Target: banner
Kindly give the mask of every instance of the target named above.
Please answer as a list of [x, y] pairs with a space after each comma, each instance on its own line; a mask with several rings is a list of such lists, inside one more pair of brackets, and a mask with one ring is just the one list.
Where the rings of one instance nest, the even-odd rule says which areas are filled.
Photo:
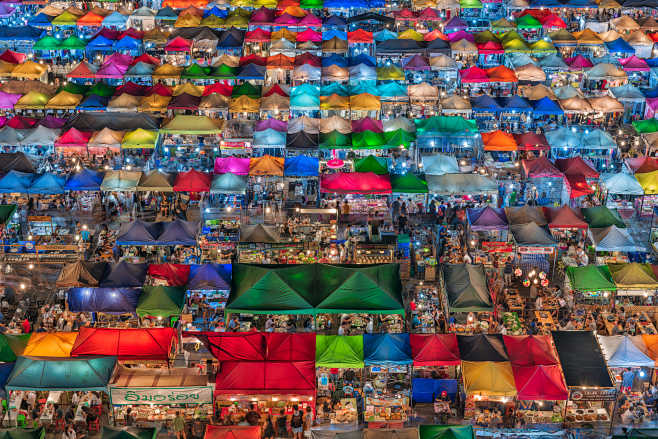
[[110, 387], [110, 399], [112, 404], [117, 405], [130, 405], [149, 404], [164, 405], [187, 404], [207, 404], [212, 403], [212, 388], [208, 386], [198, 387], [157, 388], [120, 388]]
[[486, 252], [499, 253], [512, 253], [514, 250], [513, 244], [508, 242], [490, 241], [482, 241], [482, 250]]
[[555, 248], [551, 247], [546, 247], [524, 246], [519, 246], [517, 250], [518, 250], [519, 253], [524, 254], [552, 254]]

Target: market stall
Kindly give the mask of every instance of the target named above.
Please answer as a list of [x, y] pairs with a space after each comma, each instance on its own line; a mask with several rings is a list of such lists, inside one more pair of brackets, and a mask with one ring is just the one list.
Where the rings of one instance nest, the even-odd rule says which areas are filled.
[[494, 309], [494, 305], [489, 288], [484, 266], [480, 265], [458, 264], [443, 264], [442, 269], [442, 275], [440, 280], [444, 294], [444, 307], [446, 315], [450, 315], [455, 318], [455, 324], [448, 329], [459, 334], [472, 333], [476, 331], [476, 325], [483, 329], [488, 328], [492, 313]]
[[[413, 361], [412, 390], [412, 403], [433, 403], [444, 391], [450, 401], [456, 402], [458, 395], [458, 376], [460, 363], [460, 354], [456, 336], [452, 334], [410, 334], [410, 339]], [[442, 407], [444, 415], [449, 416], [451, 412], [449, 405]]]

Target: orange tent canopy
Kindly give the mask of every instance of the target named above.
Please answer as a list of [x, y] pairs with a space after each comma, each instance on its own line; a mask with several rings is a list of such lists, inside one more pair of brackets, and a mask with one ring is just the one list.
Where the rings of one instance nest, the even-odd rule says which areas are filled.
[[514, 71], [502, 65], [498, 65], [500, 66], [493, 67], [486, 70], [491, 82], [519, 82]]
[[203, 9], [207, 6], [208, 0], [164, 0], [162, 4], [162, 8], [169, 6], [174, 9], [184, 9], [192, 6]]
[[77, 26], [101, 26], [102, 22], [105, 17], [90, 11], [86, 14], [80, 18], [76, 21]]
[[515, 151], [519, 148], [513, 135], [499, 130], [486, 133], [481, 133], [485, 151]]
[[284, 158], [280, 157], [276, 157], [268, 155], [265, 155], [260, 157], [252, 158], [251, 157], [249, 169], [249, 175], [278, 176], [284, 176]]

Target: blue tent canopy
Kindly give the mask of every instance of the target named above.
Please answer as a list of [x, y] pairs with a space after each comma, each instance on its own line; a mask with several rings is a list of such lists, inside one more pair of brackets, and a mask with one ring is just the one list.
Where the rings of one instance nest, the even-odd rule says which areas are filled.
[[0, 397], [6, 397], [5, 386], [10, 375], [15, 365], [14, 361], [13, 362], [0, 364]]
[[644, 98], [654, 98], [658, 97], [658, 87], [654, 87], [656, 88], [650, 89], [645, 88], [641, 89], [642, 94], [646, 97]]
[[171, 222], [165, 222], [163, 226], [163, 231], [157, 238], [157, 245], [196, 245], [196, 232], [197, 224], [193, 222], [189, 222], [178, 219]]
[[366, 365], [401, 365], [412, 364], [412, 358], [409, 334], [391, 334], [385, 333], [383, 334], [364, 334], [364, 360]]
[[286, 143], [286, 133], [282, 132], [269, 128], [265, 130], [259, 131], [254, 133], [253, 144], [259, 147], [285, 147]]
[[135, 313], [139, 297], [141, 293], [141, 288], [70, 288], [66, 297], [70, 312], [93, 312], [116, 313]]
[[204, 18], [209, 16], [212, 15], [216, 16], [220, 18], [225, 18], [228, 16], [228, 12], [230, 12], [226, 9], [221, 9], [217, 6], [213, 6], [212, 8], [204, 12]]
[[322, 59], [322, 67], [328, 67], [332, 65], [335, 65], [341, 67], [347, 67], [347, 59], [343, 56], [336, 54], [332, 54], [329, 56], [324, 56]]
[[87, 110], [92, 111], [96, 110], [97, 111], [106, 109], [107, 105], [109, 101], [109, 97], [100, 96], [100, 95], [93, 94], [86, 97], [77, 107], [78, 110]]
[[291, 96], [290, 101], [290, 108], [320, 108], [320, 99], [319, 95], [303, 94]]
[[41, 13], [28, 19], [28, 25], [33, 26], [50, 26], [52, 21], [54, 17], [49, 16], [46, 14]]
[[658, 67], [658, 58], [645, 58], [645, 63], [646, 61], [649, 66], [650, 67]]
[[503, 97], [497, 98], [497, 101], [505, 111], [517, 111], [522, 112], [527, 111], [532, 109], [531, 105], [530, 105], [526, 99], [521, 97], [517, 95], [513, 95], [508, 97]]
[[220, 37], [217, 44], [218, 48], [235, 48], [242, 47], [244, 38], [244, 33], [238, 29], [232, 28], [231, 29], [224, 31]]
[[615, 40], [609, 42], [605, 42], [605, 45], [609, 53], [617, 53], [631, 55], [635, 53], [635, 49], [622, 38], [620, 37]]
[[112, 50], [114, 45], [114, 41], [102, 35], [98, 35], [90, 41], [87, 44], [85, 48], [87, 50], [97, 51], [102, 50]]
[[503, 109], [494, 98], [488, 95], [481, 95], [471, 99], [471, 105], [473, 111], [484, 111], [499, 112], [503, 110]]
[[13, 170], [10, 170], [0, 181], [0, 193], [20, 193], [27, 194], [34, 177], [34, 174], [21, 172]]
[[179, 17], [178, 16], [177, 12], [172, 8], [170, 6], [166, 6], [166, 7], [159, 9], [155, 16], [156, 19], [165, 20], [175, 20]]
[[31, 41], [35, 41], [41, 38], [45, 31], [32, 26], [22, 26], [16, 27], [6, 26], [2, 26], [0, 29], [0, 40], [9, 40], [14, 41], [18, 40]]
[[47, 173], [39, 176], [33, 181], [28, 191], [29, 194], [43, 194], [52, 195], [63, 194], [65, 190], [65, 177], [49, 173]]
[[114, 11], [103, 19], [102, 24], [103, 26], [108, 27], [121, 28], [125, 27], [128, 17], [116, 11]]
[[654, 368], [653, 360], [650, 358], [635, 345], [629, 336], [617, 335], [615, 336], [600, 336], [599, 340], [609, 367], [614, 368], [637, 367], [647, 367]]
[[284, 176], [297, 176], [301, 177], [308, 176], [319, 176], [319, 159], [314, 157], [299, 155], [286, 158], [284, 164]]
[[148, 268], [148, 264], [144, 263], [129, 263], [125, 261], [122, 261], [111, 266], [107, 274], [100, 282], [100, 287], [106, 288], [113, 287], [141, 287], [145, 282]]
[[326, 27], [332, 26], [335, 27], [346, 27], [347, 23], [346, 22], [342, 17], [335, 15], [331, 15], [324, 20], [323, 25]]
[[199, 265], [195, 264], [190, 266], [190, 272], [186, 288], [189, 290], [230, 290], [230, 285], [232, 274], [232, 264], [205, 264]]
[[114, 50], [136, 50], [140, 49], [142, 44], [141, 40], [139, 40], [129, 36], [125, 36], [125, 37], [119, 40], [114, 43]]
[[103, 173], [84, 168], [79, 172], [70, 176], [65, 185], [65, 190], [78, 191], [100, 191], [100, 186], [104, 178]]
[[355, 66], [361, 64], [368, 65], [366, 66], [376, 67], [376, 59], [373, 57], [363, 53], [353, 57], [348, 57], [348, 66]]
[[14, 367], [7, 381], [6, 389], [10, 391], [21, 390], [43, 390], [53, 391], [57, 390], [68, 391], [107, 391], [107, 386], [117, 362], [116, 357], [85, 358], [85, 359], [70, 358], [53, 360], [28, 357], [18, 357]]
[[260, 80], [264, 79], [266, 70], [266, 66], [262, 66], [252, 63], [251, 63], [244, 66], [240, 72], [236, 76], [236, 78], [246, 80]]
[[[349, 95], [356, 95], [364, 93], [368, 93], [379, 96], [379, 92], [376, 84], [376, 80], [365, 80], [349, 84]], [[388, 83], [389, 84], [398, 84], [400, 83], [394, 82]]]
[[155, 236], [150, 229], [150, 225], [140, 220], [136, 220], [130, 223], [126, 223], [121, 226], [116, 241], [117, 245], [145, 245], [154, 244], [159, 233]]
[[383, 30], [376, 32], [373, 34], [373, 38], [375, 42], [380, 42], [392, 39], [397, 39], [397, 34], [387, 29], [383, 29]]
[[454, 401], [458, 390], [458, 380], [454, 379], [443, 379], [421, 378], [413, 378], [412, 383], [412, 400], [417, 403], [433, 403], [437, 396], [441, 395], [442, 391], [445, 391], [450, 399]]
[[327, 41], [336, 38], [343, 40], [347, 40], [347, 33], [348, 32], [335, 29], [332, 29], [325, 31], [322, 33], [322, 37], [323, 41]]
[[535, 101], [531, 101], [531, 105], [533, 106], [533, 113], [537, 115], [562, 115], [563, 111], [558, 103], [545, 96], [545, 97]]

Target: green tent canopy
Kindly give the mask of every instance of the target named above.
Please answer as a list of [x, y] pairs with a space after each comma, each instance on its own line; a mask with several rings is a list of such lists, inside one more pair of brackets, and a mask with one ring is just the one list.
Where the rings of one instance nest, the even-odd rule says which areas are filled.
[[479, 0], [460, 0], [460, 7], [463, 9], [479, 9], [483, 7], [482, 2]]
[[419, 177], [412, 173], [408, 173], [404, 175], [391, 175], [392, 193], [409, 193], [420, 194], [429, 192], [427, 182]]
[[86, 41], [74, 35], [71, 35], [63, 41], [60, 46], [61, 49], [74, 50], [84, 50], [87, 44]]
[[474, 133], [479, 133], [475, 120], [468, 120], [460, 116], [432, 116], [432, 117], [421, 119], [416, 119], [415, 122], [417, 129], [417, 134], [424, 135], [447, 133], [463, 133], [467, 132]]
[[595, 266], [597, 265], [589, 265], [585, 266], [577, 267], [570, 266], [566, 269], [571, 285], [572, 289], [583, 292], [600, 291], [615, 291], [616, 287], [609, 269], [607, 265]]
[[213, 68], [207, 67], [203, 67], [196, 63], [194, 63], [184, 69], [181, 75], [182, 78], [188, 78], [197, 79], [208, 78], [212, 69]]
[[542, 24], [535, 18], [531, 14], [527, 14], [520, 17], [516, 20], [517, 28], [522, 29], [538, 29], [542, 28]]
[[45, 439], [45, 430], [44, 426], [39, 428], [29, 429], [22, 428], [10, 429], [0, 429], [0, 439]]
[[104, 82], [98, 82], [86, 91], [86, 96], [92, 95], [96, 95], [104, 97], [110, 97], [114, 95], [116, 88], [111, 86]]
[[459, 264], [444, 264], [442, 268], [443, 282], [450, 312], [480, 312], [493, 311], [493, 305], [487, 282], [486, 274], [482, 265]]
[[210, 76], [220, 79], [234, 79], [236, 75], [237, 71], [237, 67], [232, 67], [225, 64], [221, 64], [212, 70]]
[[27, 357], [18, 357], [14, 367], [7, 381], [6, 391], [24, 390], [63, 391], [106, 391], [108, 383], [116, 364], [116, 357], [104, 357], [80, 359], [76, 358], [54, 359], [47, 359]]
[[157, 435], [157, 428], [138, 428], [134, 427], [116, 428], [108, 426], [103, 426], [101, 435], [101, 439], [155, 439]]
[[347, 265], [308, 264], [289, 267], [242, 264], [238, 264], [233, 267], [232, 286], [226, 309], [230, 313], [238, 312], [260, 314], [368, 313], [373, 314], [404, 314], [404, 309], [401, 296], [401, 286], [398, 264], [384, 264], [367, 266]]
[[384, 137], [387, 147], [392, 148], [403, 147], [408, 148], [416, 139], [415, 134], [408, 132], [401, 128], [393, 131], [389, 131], [384, 133]]
[[364, 355], [363, 338], [361, 335], [351, 336], [329, 335], [316, 335], [316, 367], [339, 368], [364, 368]]
[[261, 91], [260, 86], [255, 86], [248, 82], [244, 82], [244, 83], [240, 85], [233, 88], [232, 93], [233, 98], [241, 96], [246, 96], [255, 99], [261, 98]]
[[52, 36], [45, 36], [36, 42], [33, 46], [33, 50], [47, 51], [52, 50], [56, 50], [60, 49], [60, 41], [56, 38]]
[[420, 439], [474, 439], [474, 434], [472, 425], [419, 425], [419, 435]]
[[388, 148], [383, 133], [376, 132], [367, 130], [360, 132], [356, 133], [352, 133], [352, 148], [359, 149], [380, 149], [384, 147]]
[[590, 228], [602, 228], [609, 227], [613, 225], [617, 226], [619, 228], [626, 228], [626, 226], [616, 209], [610, 209], [604, 206], [598, 206], [594, 207], [580, 209], [583, 215]]
[[653, 118], [649, 119], [637, 121], [633, 121], [632, 124], [636, 131], [641, 134], [648, 133], [652, 133], [658, 131], [658, 120]]
[[17, 205], [13, 204], [9, 204], [7, 205], [0, 205], [0, 225], [6, 225], [11, 218], [13, 216], [17, 209]]
[[143, 316], [152, 316], [165, 318], [180, 315], [184, 304], [185, 292], [183, 288], [164, 286], [144, 286], [142, 295], [140, 295], [136, 310], [138, 315]]
[[0, 337], [0, 362], [12, 362], [16, 361], [17, 357], [22, 355], [23, 352], [29, 341], [30, 334], [9, 335], [2, 334]]
[[319, 147], [326, 149], [342, 149], [351, 148], [352, 142], [350, 134], [344, 134], [336, 130], [326, 133], [321, 133]]
[[66, 91], [73, 94], [85, 95], [89, 89], [89, 86], [72, 82], [68, 82], [57, 89], [57, 93], [62, 91]]
[[388, 174], [388, 163], [387, 158], [370, 155], [360, 159], [354, 161], [355, 172], [370, 172], [374, 173], [378, 175], [384, 175]]

